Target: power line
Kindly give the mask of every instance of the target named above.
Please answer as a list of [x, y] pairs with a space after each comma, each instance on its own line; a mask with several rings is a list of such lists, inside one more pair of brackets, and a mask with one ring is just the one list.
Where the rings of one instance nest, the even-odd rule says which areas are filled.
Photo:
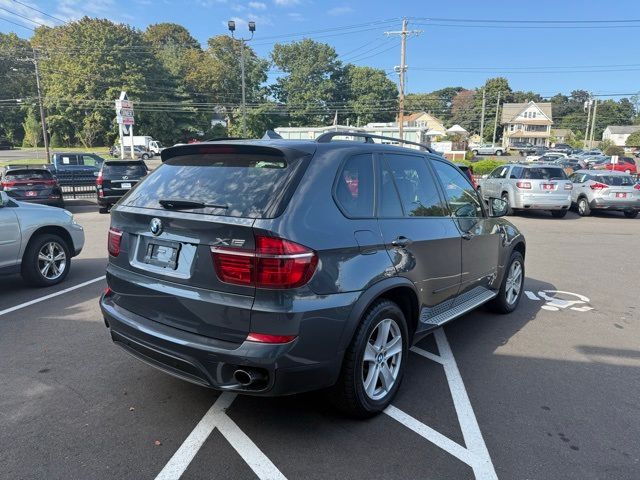
[[32, 27], [26, 26], [24, 25], [13, 21], [5, 18], [4, 17], [0, 17], [0, 20], [3, 20], [11, 24], [27, 29], [33, 32], [34, 31], [35, 31]]
[[63, 24], [67, 22], [66, 21], [54, 16], [40, 10], [34, 7], [22, 2], [18, 0], [13, 0], [14, 2], [23, 6], [39, 13], [53, 19], [63, 23]]
[[0, 10], [2, 10], [8, 12], [8, 13], [16, 16], [26, 20], [40, 26], [48, 26], [44, 24], [34, 20], [26, 16], [19, 13], [14, 12], [1, 6], [0, 5]]

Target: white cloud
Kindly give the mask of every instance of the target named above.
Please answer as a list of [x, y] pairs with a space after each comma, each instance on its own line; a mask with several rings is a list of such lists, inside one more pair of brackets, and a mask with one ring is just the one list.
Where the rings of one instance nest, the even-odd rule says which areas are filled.
[[275, 4], [279, 6], [291, 6], [298, 5], [300, 2], [300, 0], [275, 0]]
[[329, 10], [328, 9], [328, 14], [333, 16], [337, 16], [346, 14], [354, 12], [353, 8], [349, 6], [341, 6], [339, 7], [335, 7]]
[[[0, 17], [5, 18], [14, 22], [22, 24], [31, 28], [35, 28], [39, 26], [38, 24], [43, 24], [49, 26], [55, 25], [60, 23], [48, 17], [40, 15], [39, 13], [25, 6], [9, 0], [0, 0], [0, 7], [6, 8], [24, 17], [31, 19], [32, 21], [16, 16], [10, 14], [4, 10], [0, 10]], [[39, 7], [32, 2], [24, 1], [24, 3], [35, 8]], [[40, 8], [38, 9], [42, 10], [44, 9]]]
[[[250, 14], [245, 17], [234, 16], [230, 20], [235, 21], [236, 27], [236, 33], [240, 36], [244, 36], [245, 33], [248, 33], [248, 21], [255, 21], [258, 32], [261, 25], [265, 25], [272, 26], [273, 22], [269, 16], [262, 16]], [[221, 21], [222, 25], [227, 29], [227, 21]]]
[[252, 1], [247, 5], [251, 8], [255, 10], [264, 10], [268, 7], [267, 6], [265, 3], [256, 1]]
[[114, 0], [92, 0], [91, 2], [87, 2], [80, 0], [59, 0], [57, 7], [57, 16], [63, 16], [70, 20], [78, 19], [87, 16], [114, 17], [113, 13], [118, 11], [114, 4]]

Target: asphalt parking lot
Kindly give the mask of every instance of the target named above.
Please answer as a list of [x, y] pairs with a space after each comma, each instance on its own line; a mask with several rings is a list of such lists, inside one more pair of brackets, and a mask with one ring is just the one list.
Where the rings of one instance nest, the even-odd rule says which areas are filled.
[[95, 205], [69, 204], [86, 231], [86, 246], [63, 284], [49, 289], [29, 289], [16, 277], [0, 279], [0, 478], [132, 478], [252, 478], [603, 479], [640, 479], [640, 372], [639, 219], [629, 220], [616, 213], [582, 218], [573, 213], [560, 220], [531, 212], [510, 218], [527, 237], [525, 296], [515, 313], [497, 317], [480, 308], [422, 340], [411, 357], [402, 388], [388, 412], [365, 422], [346, 419], [330, 408], [322, 394], [310, 394], [271, 399], [234, 396], [198, 387], [168, 376], [133, 359], [111, 343], [98, 308], [97, 298], [104, 288], [105, 247], [109, 216], [97, 214]]

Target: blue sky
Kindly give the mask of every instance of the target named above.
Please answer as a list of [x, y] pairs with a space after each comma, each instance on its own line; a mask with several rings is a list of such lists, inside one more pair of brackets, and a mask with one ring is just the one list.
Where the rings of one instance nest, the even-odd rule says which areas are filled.
[[[149, 0], [19, 0], [24, 6], [14, 0], [0, 0], [0, 17], [35, 27], [33, 22], [2, 10], [7, 9], [40, 23], [55, 24], [61, 23], [37, 12], [33, 7], [66, 21], [84, 15], [104, 17], [143, 29], [150, 23], [175, 22], [185, 26], [203, 44], [211, 35], [227, 33], [226, 22], [230, 17], [237, 21], [239, 34], [246, 31], [246, 20], [256, 20], [257, 31], [252, 45], [260, 55], [267, 56], [274, 42], [303, 38], [292, 34], [321, 31], [307, 36], [334, 45], [342, 60], [385, 69], [394, 80], [393, 67], [399, 64], [399, 39], [383, 35], [386, 30], [400, 30], [400, 17], [411, 17], [409, 28], [423, 31], [408, 42], [408, 92], [424, 92], [448, 86], [478, 87], [489, 77], [500, 75], [507, 77], [514, 90], [532, 90], [548, 96], [581, 88], [600, 94], [637, 92], [640, 88], [640, 42], [640, 0], [592, 1], [537, 0], [533, 2], [456, 0], [442, 2], [412, 1], [222, 0], [153, 1]], [[639, 20], [634, 23], [603, 24], [501, 23], [460, 23], [459, 19], [486, 20], [551, 20], [555, 21], [616, 20]], [[14, 31], [24, 37], [29, 37], [30, 31], [0, 20], [0, 32]], [[339, 27], [359, 25], [346, 30]]]

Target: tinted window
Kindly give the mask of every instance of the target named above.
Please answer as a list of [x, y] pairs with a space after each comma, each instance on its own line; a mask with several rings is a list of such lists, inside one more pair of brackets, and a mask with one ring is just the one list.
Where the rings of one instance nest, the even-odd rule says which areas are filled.
[[387, 154], [385, 160], [388, 168], [391, 172], [406, 216], [418, 217], [433, 216], [444, 216], [445, 212], [434, 180], [423, 157], [405, 155]]
[[164, 209], [158, 202], [162, 199], [182, 199], [216, 205], [223, 205], [227, 208], [204, 207], [184, 210], [200, 213], [239, 217], [262, 218], [272, 218], [279, 213], [281, 200], [301, 161], [288, 162], [281, 155], [251, 154], [195, 154], [175, 157], [168, 160], [151, 174], [126, 198], [123, 205], [160, 209]]
[[140, 177], [146, 175], [147, 171], [146, 167], [143, 163], [139, 162], [124, 162], [118, 163], [112, 162], [104, 165], [103, 170], [103, 176], [131, 176]]
[[490, 178], [505, 178], [510, 167], [506, 166], [502, 166], [497, 168], [491, 173]]
[[535, 167], [533, 168], [528, 168], [524, 169], [522, 179], [542, 180], [563, 180], [567, 178], [566, 174], [562, 168], [552, 167]]
[[481, 205], [477, 194], [466, 178], [456, 169], [450, 165], [434, 160], [433, 164], [444, 188], [446, 198], [451, 208], [453, 215], [457, 217], [481, 217], [483, 214]]
[[602, 175], [594, 177], [594, 180], [611, 186], [633, 186], [634, 182], [631, 176], [615, 175], [610, 175], [608, 176]]
[[523, 168], [521, 167], [515, 166], [517, 167], [513, 167], [510, 174], [510, 178], [515, 179], [521, 178]]
[[337, 201], [349, 217], [373, 217], [373, 160], [371, 154], [364, 154], [351, 157], [345, 163], [338, 177], [335, 192]]
[[378, 217], [403, 217], [403, 211], [395, 184], [393, 180], [393, 175], [387, 166], [385, 162], [382, 162], [382, 171], [380, 175], [378, 201]]
[[47, 180], [52, 178], [52, 174], [48, 171], [44, 170], [23, 170], [16, 170], [5, 173], [5, 179], [10, 180], [16, 181], [27, 180]]

